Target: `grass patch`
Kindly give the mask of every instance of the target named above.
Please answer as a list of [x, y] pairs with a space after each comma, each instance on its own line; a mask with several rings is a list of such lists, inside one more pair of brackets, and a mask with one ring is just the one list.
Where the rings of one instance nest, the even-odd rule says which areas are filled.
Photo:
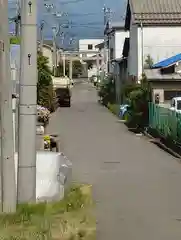
[[108, 108], [114, 115], [118, 116], [119, 114], [120, 106], [118, 104], [114, 104], [108, 103], [107, 108], [108, 106]]
[[91, 187], [87, 185], [82, 185], [80, 186], [73, 186], [66, 194], [64, 199], [60, 202], [46, 203], [19, 205], [16, 214], [2, 215], [0, 217], [0, 239], [5, 240], [29, 240], [33, 239], [46, 240], [87, 240], [95, 240], [95, 220], [92, 209], [93, 205], [91, 193]]

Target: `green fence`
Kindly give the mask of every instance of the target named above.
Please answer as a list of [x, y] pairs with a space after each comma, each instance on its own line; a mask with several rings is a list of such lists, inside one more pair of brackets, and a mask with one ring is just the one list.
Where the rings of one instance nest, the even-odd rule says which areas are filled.
[[177, 113], [174, 111], [170, 110], [170, 109], [159, 106], [153, 103], [149, 103], [149, 127], [156, 130], [159, 134], [165, 136], [163, 137], [168, 137], [177, 142], [181, 143], [181, 113]]

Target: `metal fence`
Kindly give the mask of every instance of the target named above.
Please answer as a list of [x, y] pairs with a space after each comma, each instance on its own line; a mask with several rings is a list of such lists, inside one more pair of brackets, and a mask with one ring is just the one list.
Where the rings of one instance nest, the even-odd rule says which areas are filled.
[[181, 143], [181, 113], [177, 113], [176, 111], [173, 111], [168, 108], [162, 107], [153, 103], [149, 103], [149, 127], [155, 130], [161, 135], [168, 138], [168, 137], [175, 141]]

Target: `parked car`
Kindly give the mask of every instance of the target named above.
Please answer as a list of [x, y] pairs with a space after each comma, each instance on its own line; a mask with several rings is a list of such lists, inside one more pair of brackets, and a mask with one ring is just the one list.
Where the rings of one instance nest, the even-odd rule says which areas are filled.
[[170, 110], [175, 111], [179, 113], [181, 113], [181, 97], [176, 97], [171, 100], [171, 105]]
[[71, 92], [69, 87], [65, 87], [67, 88], [60, 88], [56, 89], [56, 93], [58, 100], [59, 106], [66, 106], [70, 107], [71, 105]]

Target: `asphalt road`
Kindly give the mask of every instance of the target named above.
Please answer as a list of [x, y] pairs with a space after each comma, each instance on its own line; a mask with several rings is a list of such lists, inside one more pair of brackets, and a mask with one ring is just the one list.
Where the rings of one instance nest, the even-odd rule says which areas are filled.
[[94, 197], [96, 202], [97, 226], [97, 240], [181, 240], [181, 165], [170, 155], [148, 141], [129, 132], [123, 124], [118, 122], [117, 118], [111, 114], [108, 110], [97, 103], [97, 95], [96, 90], [87, 83], [78, 83], [73, 90], [73, 94], [72, 107], [59, 109], [52, 117], [48, 131], [51, 133], [60, 133], [62, 151], [72, 160], [74, 179], [79, 182], [85, 182], [93, 185]]

